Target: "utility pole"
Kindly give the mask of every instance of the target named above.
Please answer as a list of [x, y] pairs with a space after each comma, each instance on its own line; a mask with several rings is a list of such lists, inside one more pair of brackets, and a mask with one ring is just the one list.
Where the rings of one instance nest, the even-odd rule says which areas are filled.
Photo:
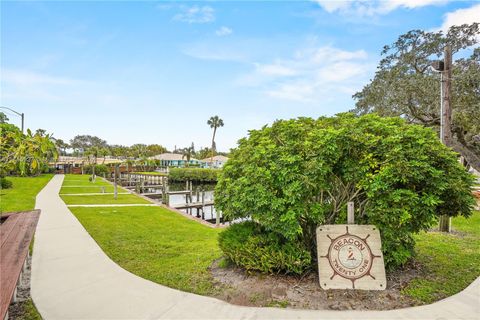
[[[446, 45], [444, 51], [444, 69], [441, 74], [442, 80], [441, 86], [442, 92], [441, 121], [440, 136], [441, 142], [447, 146], [451, 146], [452, 139], [451, 128], [451, 88], [452, 66], [452, 51], [450, 45]], [[439, 221], [439, 231], [444, 232], [451, 232], [451, 218], [447, 215], [441, 215]]]
[[444, 70], [442, 73], [443, 77], [442, 82], [443, 104], [441, 118], [442, 116], [443, 127], [441, 139], [443, 143], [447, 146], [451, 146], [451, 91], [452, 57], [452, 53], [450, 45], [447, 45], [444, 50]]

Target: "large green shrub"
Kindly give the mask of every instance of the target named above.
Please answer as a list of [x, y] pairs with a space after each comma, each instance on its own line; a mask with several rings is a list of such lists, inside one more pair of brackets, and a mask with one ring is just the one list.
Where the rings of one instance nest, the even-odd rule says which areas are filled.
[[[105, 165], [101, 164], [97, 164], [96, 166], [95, 164], [95, 175], [100, 176], [104, 176], [102, 175], [108, 176], [111, 172], [109, 167]], [[92, 174], [93, 165], [86, 165], [84, 168], [84, 173], [87, 174]]]
[[251, 221], [247, 221], [241, 223], [235, 224], [219, 234], [219, 245], [225, 255], [235, 263], [250, 271], [260, 271], [266, 273], [273, 273], [280, 272], [301, 274], [311, 266], [311, 257], [310, 253], [301, 243], [289, 241], [278, 233], [265, 231], [261, 226]]
[[216, 169], [200, 168], [169, 168], [169, 179], [173, 181], [182, 182], [189, 180], [191, 181], [206, 182], [216, 182], [217, 180], [218, 174], [220, 170]]
[[413, 234], [431, 227], [440, 214], [469, 216], [473, 205], [473, 198], [470, 191], [473, 179], [458, 162], [456, 154], [441, 143], [433, 130], [417, 125], [412, 125], [399, 118], [384, 118], [374, 115], [356, 117], [349, 113], [330, 118], [323, 117], [318, 119], [304, 118], [275, 122], [272, 126], [250, 131], [249, 137], [239, 140], [239, 146], [231, 154], [221, 173], [215, 191], [216, 206], [227, 219], [250, 218], [257, 222], [267, 231], [279, 233], [290, 241], [300, 241], [316, 258], [315, 230], [318, 225], [346, 223], [346, 205], [348, 201], [354, 201], [356, 222], [360, 224], [372, 224], [378, 226], [382, 236], [382, 248], [387, 266], [392, 267], [405, 263], [412, 254], [414, 245]]
[[8, 180], [8, 179], [4, 177], [0, 177], [0, 189], [7, 189], [12, 188], [13, 184], [11, 180]]
[[39, 129], [34, 133], [28, 128], [25, 134], [17, 127], [11, 124], [5, 123], [0, 123], [0, 175], [15, 175], [28, 176], [37, 175], [47, 170], [49, 162], [55, 161], [58, 155], [56, 147], [50, 134], [45, 134], [44, 130]]

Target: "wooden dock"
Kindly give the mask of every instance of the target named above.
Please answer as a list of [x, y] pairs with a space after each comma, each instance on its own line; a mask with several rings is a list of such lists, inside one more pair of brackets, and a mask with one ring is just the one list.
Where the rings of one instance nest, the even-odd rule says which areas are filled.
[[177, 204], [173, 204], [170, 206], [176, 209], [189, 209], [193, 208], [200, 209], [204, 207], [210, 206], [214, 206], [214, 201], [207, 201], [203, 202], [193, 202]]
[[176, 195], [189, 194], [193, 192], [189, 190], [181, 190], [179, 191], [168, 191], [167, 193], [170, 195]]
[[[193, 189], [193, 185], [192, 181], [187, 181], [185, 190], [170, 191], [169, 188], [167, 179], [148, 180], [140, 179], [128, 179], [126, 182], [124, 178], [122, 180], [127, 183], [122, 183], [123, 187], [148, 198], [153, 199], [173, 208], [179, 210], [186, 210], [186, 213], [193, 216], [195, 209], [196, 211], [196, 217], [201, 219], [207, 221], [205, 210], [209, 206], [211, 217], [213, 217], [214, 201], [205, 199], [206, 190], [201, 190], [197, 187], [195, 191]], [[185, 195], [185, 203], [170, 203], [170, 195]], [[220, 223], [221, 217], [213, 219], [212, 218], [208, 219], [208, 222]], [[192, 200], [196, 197], [196, 201]], [[149, 192], [153, 190], [155, 192]]]
[[[183, 191], [172, 191], [166, 192], [166, 194], [171, 195], [183, 195], [190, 194], [190, 191], [186, 190], [188, 191], [181, 190]], [[141, 195], [149, 197], [153, 196], [154, 197], [161, 197], [162, 195], [162, 193], [160, 192], [147, 192], [143, 193], [140, 193]], [[147, 188], [149, 187], [144, 187]]]

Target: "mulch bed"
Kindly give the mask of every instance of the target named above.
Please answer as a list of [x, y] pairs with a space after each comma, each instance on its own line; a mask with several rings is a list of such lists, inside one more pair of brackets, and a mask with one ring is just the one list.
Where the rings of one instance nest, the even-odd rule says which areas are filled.
[[9, 315], [9, 319], [13, 320], [16, 319], [23, 319], [24, 317], [25, 309], [24, 311], [25, 305], [24, 305], [30, 298], [30, 287], [31, 265], [31, 256], [27, 256], [27, 270], [23, 273], [22, 280], [17, 288], [17, 302], [10, 305], [8, 311]]
[[310, 309], [347, 310], [389, 310], [419, 305], [420, 303], [401, 294], [401, 290], [413, 279], [424, 276], [424, 272], [419, 264], [415, 262], [409, 263], [402, 269], [387, 273], [387, 289], [383, 291], [341, 290], [324, 290], [320, 287], [317, 274], [313, 272], [301, 276], [267, 275], [256, 273], [248, 273], [237, 267], [219, 267], [219, 260], [211, 266], [210, 271], [215, 281], [216, 291], [215, 297], [236, 305], [251, 306], [269, 306]]

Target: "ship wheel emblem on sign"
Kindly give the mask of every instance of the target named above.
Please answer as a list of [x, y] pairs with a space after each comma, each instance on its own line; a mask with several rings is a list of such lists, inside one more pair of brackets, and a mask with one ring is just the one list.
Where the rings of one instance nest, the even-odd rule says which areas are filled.
[[[317, 229], [317, 240], [318, 250], [320, 283], [323, 288], [328, 289], [337, 288], [370, 289], [380, 290], [385, 289], [386, 282], [381, 250], [379, 231], [373, 226], [339, 225], [334, 226], [322, 226]], [[361, 232], [353, 232], [360, 227]], [[368, 242], [371, 241], [375, 248]], [[355, 285], [360, 282], [360, 286]]]

